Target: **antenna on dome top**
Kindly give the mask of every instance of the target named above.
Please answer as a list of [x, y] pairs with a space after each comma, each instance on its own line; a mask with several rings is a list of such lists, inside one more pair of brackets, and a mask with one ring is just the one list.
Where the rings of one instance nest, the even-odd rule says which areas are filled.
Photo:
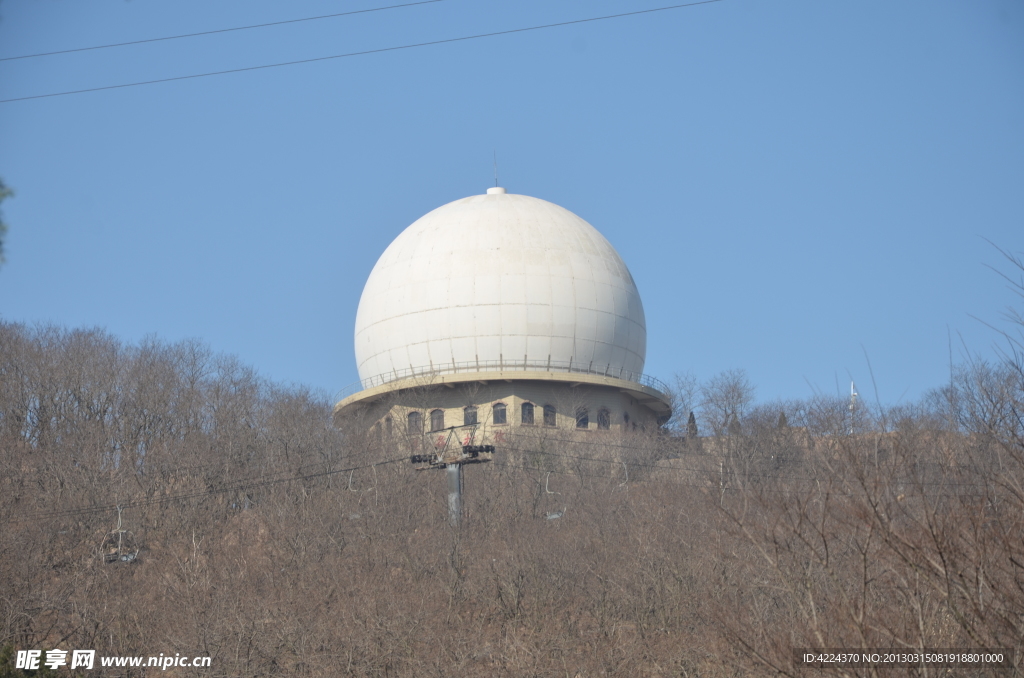
[[494, 171], [495, 183], [495, 187], [499, 187], [498, 178], [497, 166], [496, 155], [496, 149], [494, 149]]

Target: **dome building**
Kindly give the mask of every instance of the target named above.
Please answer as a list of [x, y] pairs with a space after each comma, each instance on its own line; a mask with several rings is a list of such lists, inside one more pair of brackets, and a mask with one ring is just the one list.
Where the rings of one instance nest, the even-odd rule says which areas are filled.
[[646, 324], [640, 296], [627, 267], [610, 243], [591, 225], [568, 210], [543, 200], [491, 187], [486, 194], [464, 198], [435, 209], [406, 228], [381, 255], [368, 278], [359, 303], [355, 326], [355, 352], [360, 381], [335, 407], [336, 417], [355, 417], [368, 424], [378, 424], [394, 434], [417, 435], [456, 426], [476, 424], [476, 442], [499, 442], [510, 426], [583, 430], [621, 430], [664, 423], [671, 413], [665, 386], [643, 374], [646, 348]]

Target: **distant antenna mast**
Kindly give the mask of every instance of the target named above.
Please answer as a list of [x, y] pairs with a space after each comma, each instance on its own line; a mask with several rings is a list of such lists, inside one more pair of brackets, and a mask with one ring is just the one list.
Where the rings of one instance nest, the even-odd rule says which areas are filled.
[[494, 169], [495, 187], [499, 186], [498, 180], [498, 176], [496, 156], [496, 149], [494, 149]]
[[850, 413], [849, 432], [851, 436], [854, 432], [854, 411], [855, 413], [857, 399], [859, 395], [855, 388], [855, 384], [851, 379], [850, 400], [848, 408]]

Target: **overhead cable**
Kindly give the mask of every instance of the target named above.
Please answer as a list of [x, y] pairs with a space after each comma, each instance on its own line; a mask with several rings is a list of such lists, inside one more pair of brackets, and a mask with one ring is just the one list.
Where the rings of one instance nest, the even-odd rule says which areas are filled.
[[416, 2], [359, 10], [295, 19], [251, 25], [184, 34], [116, 43], [38, 53], [7, 57], [0, 57], [0, 62], [33, 58], [134, 45], [231, 32], [332, 18], [351, 15], [367, 13], [439, 2], [444, 0], [421, 0]]
[[[757, 478], [784, 480], [800, 480], [810, 482], [820, 482], [823, 478], [785, 474], [767, 473], [752, 471], [744, 471], [733, 468], [723, 468], [719, 470], [673, 465], [664, 465], [649, 461], [612, 459], [606, 459], [542, 450], [525, 449], [526, 454], [537, 454], [589, 462], [601, 463], [616, 466], [626, 463], [635, 468], [649, 470], [686, 471], [723, 476], [727, 474], [731, 477], [747, 480]], [[986, 487], [975, 483], [940, 481], [926, 481], [912, 480], [907, 483], [914, 486], [927, 486]], [[579, 444], [588, 444], [601, 445], [580, 440]]]
[[25, 515], [22, 519], [14, 518], [13, 522], [71, 515], [83, 515], [108, 512], [114, 510], [163, 504], [181, 500], [191, 499], [243, 490], [259, 488], [282, 483], [304, 480], [360, 470], [408, 460], [407, 455], [378, 462], [352, 467], [281, 478], [257, 479], [234, 481], [229, 485], [194, 492], [122, 502], [108, 505], [85, 506], [64, 510], [39, 512]]
[[701, 1], [636, 11], [527, 27], [396, 46], [269, 64], [143, 81], [21, 97], [0, 100], [0, 104], [4, 103], [78, 94], [200, 78], [310, 63], [444, 44], [552, 28], [584, 23], [607, 20], [720, 2], [723, 0], [699, 0]]

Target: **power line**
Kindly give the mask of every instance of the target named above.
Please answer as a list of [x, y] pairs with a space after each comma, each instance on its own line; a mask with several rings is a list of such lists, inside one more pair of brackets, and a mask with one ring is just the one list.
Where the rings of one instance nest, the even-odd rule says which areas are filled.
[[199, 78], [268, 69], [387, 52], [458, 42], [578, 24], [645, 14], [719, 2], [723, 0], [700, 0], [700, 1], [663, 7], [541, 25], [418, 43], [305, 59], [181, 76], [75, 90], [0, 100], [0, 104], [4, 103], [78, 94]]
[[332, 18], [351, 15], [408, 7], [439, 2], [444, 0], [421, 0], [416, 2], [324, 15], [259, 24], [191, 33], [117, 43], [39, 53], [8, 57], [0, 57], [0, 62], [95, 50], [149, 43], [238, 31]]

